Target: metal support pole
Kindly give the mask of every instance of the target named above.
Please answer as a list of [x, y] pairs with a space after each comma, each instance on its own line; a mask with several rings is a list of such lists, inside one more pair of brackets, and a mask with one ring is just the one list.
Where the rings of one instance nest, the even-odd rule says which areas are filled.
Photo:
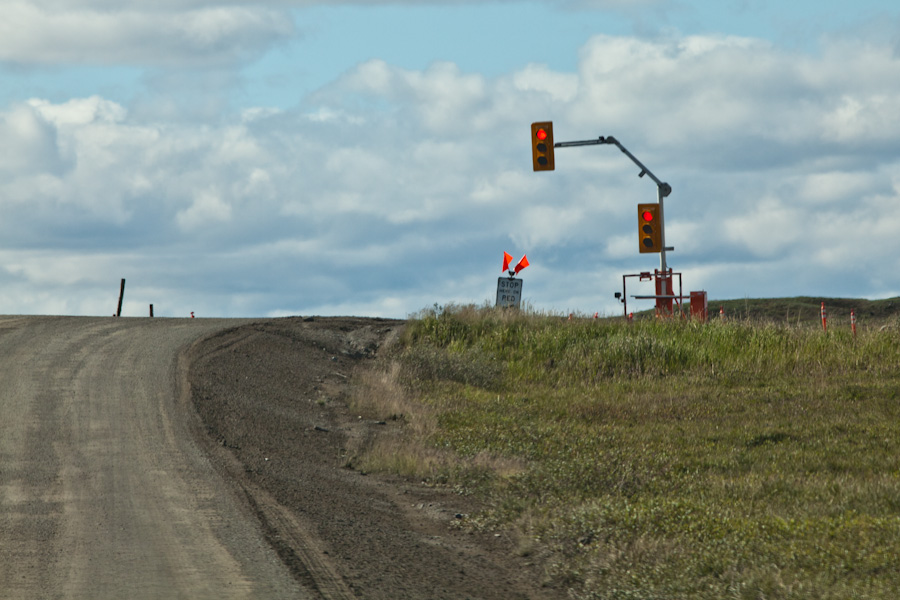
[[668, 273], [666, 255], [665, 219], [664, 216], [664, 197], [665, 197], [663, 185], [665, 185], [671, 193], [671, 189], [667, 184], [657, 185], [658, 189], [658, 202], [659, 208], [660, 230], [660, 271], [663, 273]]
[[[660, 287], [665, 295], [669, 287], [667, 283], [668, 273], [666, 254], [665, 220], [664, 213], [664, 198], [670, 194], [672, 190], [671, 186], [667, 183], [662, 181], [658, 178], [640, 161], [617, 140], [613, 137], [605, 137], [605, 143], [610, 143], [615, 145], [630, 159], [641, 169], [639, 177], [646, 175], [650, 177], [657, 186], [660, 224], [660, 268], [659, 270], [662, 281]], [[658, 301], [657, 305], [659, 308], [660, 304]]]
[[[661, 279], [658, 286], [662, 294], [672, 294], [671, 283], [669, 280], [670, 275], [667, 267], [664, 208], [664, 184], [658, 183], [658, 199], [660, 224], [660, 266], [658, 278]], [[674, 311], [670, 300], [656, 299], [657, 313], [663, 312], [667, 314], [663, 316], [670, 316]]]

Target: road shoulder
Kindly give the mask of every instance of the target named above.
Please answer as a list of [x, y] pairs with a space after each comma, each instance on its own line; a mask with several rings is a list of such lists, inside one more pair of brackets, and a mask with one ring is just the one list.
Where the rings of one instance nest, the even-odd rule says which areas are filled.
[[456, 515], [478, 510], [472, 498], [390, 476], [366, 475], [345, 467], [349, 439], [377, 435], [387, 425], [363, 420], [349, 413], [346, 402], [353, 375], [370, 366], [381, 342], [402, 326], [402, 321], [352, 318], [297, 318], [270, 320], [225, 331], [196, 342], [185, 354], [188, 382], [186, 389], [194, 411], [195, 435], [245, 504], [261, 523], [268, 540], [301, 584], [327, 598], [546, 598], [553, 594], [537, 585], [533, 567], [514, 552], [514, 541], [503, 535], [470, 533], [454, 526]]

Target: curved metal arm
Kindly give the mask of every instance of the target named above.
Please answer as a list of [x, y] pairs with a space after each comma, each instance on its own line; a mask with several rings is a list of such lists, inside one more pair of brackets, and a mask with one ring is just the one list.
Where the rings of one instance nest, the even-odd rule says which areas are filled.
[[554, 147], [565, 147], [606, 144], [615, 145], [641, 169], [639, 177], [647, 175], [656, 183], [658, 190], [658, 196], [660, 227], [660, 240], [661, 244], [660, 255], [660, 270], [663, 278], [668, 274], [666, 256], [666, 251], [674, 248], [666, 248], [663, 199], [671, 194], [672, 188], [669, 184], [660, 180], [613, 136], [601, 136], [596, 139], [590, 140], [554, 143]]
[[670, 195], [672, 191], [671, 186], [667, 183], [663, 182], [659, 179], [642, 163], [613, 136], [602, 136], [593, 140], [589, 140], [565, 142], [559, 142], [554, 144], [554, 148], [561, 147], [570, 147], [590, 145], [611, 144], [616, 146], [641, 169], [639, 177], [647, 175], [656, 183], [659, 189], [659, 193], [661, 197], [666, 197]]

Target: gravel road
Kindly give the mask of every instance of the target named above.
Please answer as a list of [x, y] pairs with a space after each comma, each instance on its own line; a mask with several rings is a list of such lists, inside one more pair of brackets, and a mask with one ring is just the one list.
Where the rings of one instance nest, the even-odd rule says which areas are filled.
[[478, 535], [453, 527], [456, 516], [478, 510], [471, 498], [393, 478], [368, 475], [346, 468], [348, 440], [365, 440], [394, 426], [360, 419], [347, 410], [346, 396], [355, 372], [368, 366], [379, 347], [403, 322], [375, 319], [149, 319], [66, 317], [0, 317], [0, 599], [215, 598], [529, 599], [562, 597], [559, 591], [541, 587], [538, 567], [514, 552], [515, 541], [505, 535]]
[[258, 523], [228, 494], [221, 493], [223, 481], [188, 434], [183, 408], [176, 405], [175, 391], [179, 380], [177, 351], [187, 343], [210, 332], [234, 325], [235, 321], [42, 317], [0, 317], [0, 598], [133, 598], [305, 598], [304, 592], [264, 538]]

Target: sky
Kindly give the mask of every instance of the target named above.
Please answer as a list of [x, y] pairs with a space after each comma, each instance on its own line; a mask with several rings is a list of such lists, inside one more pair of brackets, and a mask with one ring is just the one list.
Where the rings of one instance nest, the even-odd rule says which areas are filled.
[[[552, 120], [556, 142], [613, 136], [673, 191], [665, 200], [667, 265], [680, 275], [683, 292], [706, 290], [710, 300], [801, 296], [875, 299], [900, 296], [900, 6], [892, 0], [452, 0], [420, 2], [368, 0], [0, 0], [0, 314], [108, 315], [115, 313], [121, 279], [126, 279], [123, 316], [180, 317], [269, 317], [293, 315], [350, 315], [404, 318], [436, 305], [493, 304], [505, 251], [531, 263], [522, 273], [524, 302], [536, 311], [620, 315], [623, 276], [659, 268], [659, 255], [638, 253], [636, 205], [657, 200], [656, 185], [613, 145], [557, 148], [553, 172], [532, 172], [530, 123]], [[628, 279], [629, 311], [653, 307], [629, 296], [652, 294], [650, 284]]]

